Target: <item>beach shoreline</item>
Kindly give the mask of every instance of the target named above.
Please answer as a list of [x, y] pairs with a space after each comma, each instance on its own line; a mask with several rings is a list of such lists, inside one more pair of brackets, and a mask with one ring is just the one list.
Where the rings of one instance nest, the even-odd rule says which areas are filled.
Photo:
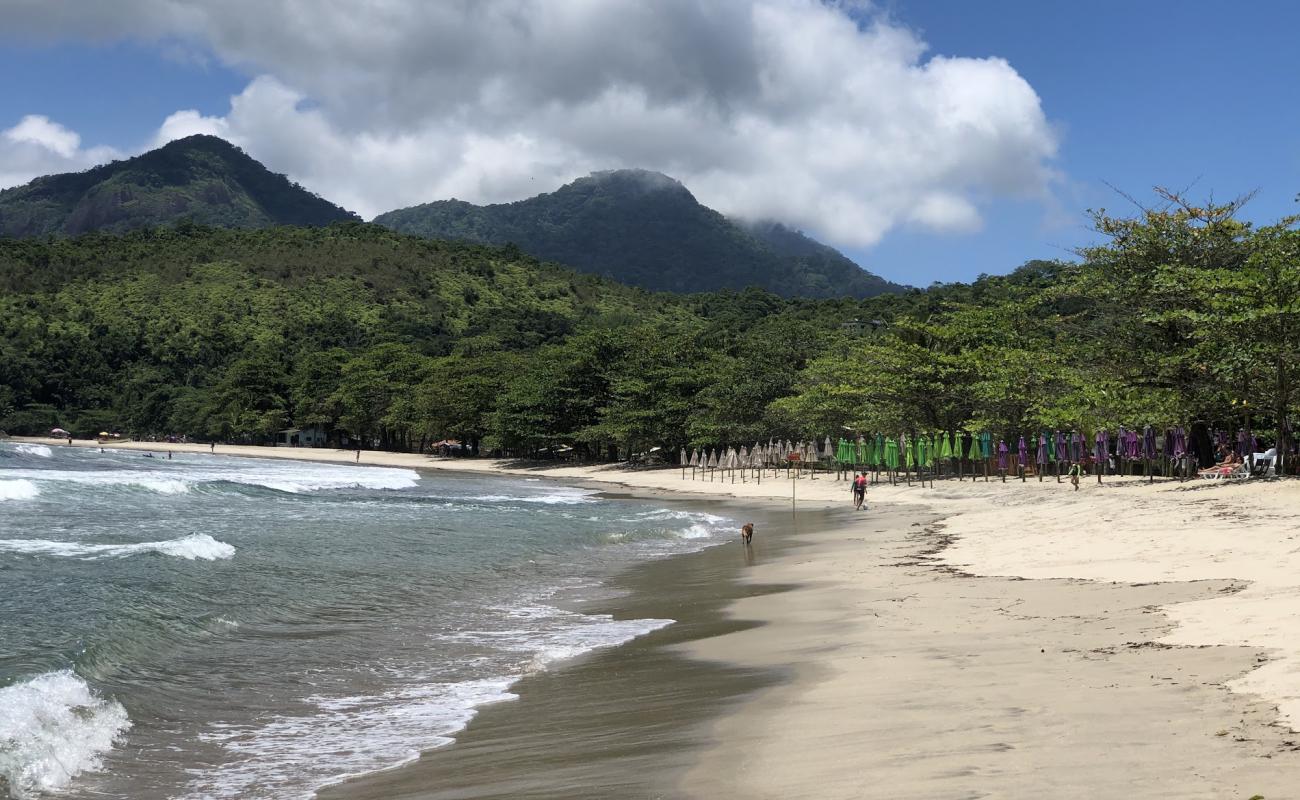
[[[1289, 519], [1300, 493], [1292, 480], [1230, 486], [1109, 479], [1075, 493], [1050, 477], [1043, 481], [940, 481], [935, 487], [873, 486], [867, 512], [821, 530], [791, 532], [791, 547], [746, 571], [741, 583], [790, 588], [734, 598], [723, 613], [741, 628], [664, 645], [685, 658], [754, 674], [781, 675], [700, 724], [707, 728], [666, 797], [979, 797], [983, 796], [1284, 797], [1300, 782], [1300, 761], [1292, 728], [1300, 684], [1292, 665], [1300, 655], [1300, 636], [1288, 624], [1300, 607], [1300, 567]], [[630, 470], [607, 466], [538, 465], [363, 451], [360, 464], [536, 477], [611, 487], [640, 497], [726, 498], [731, 507], [788, 513], [793, 488], [800, 512], [847, 507], [848, 486], [829, 478], [727, 483], [683, 480], [678, 469]], [[391, 773], [392, 796], [437, 797], [420, 764], [455, 757], [459, 742]], [[355, 451], [217, 445], [217, 454], [355, 463]], [[104, 447], [207, 454], [208, 446], [125, 442]], [[329, 790], [328, 797], [373, 797], [349, 782]], [[57, 446], [59, 439], [16, 439]], [[496, 796], [489, 791], [454, 796]]]

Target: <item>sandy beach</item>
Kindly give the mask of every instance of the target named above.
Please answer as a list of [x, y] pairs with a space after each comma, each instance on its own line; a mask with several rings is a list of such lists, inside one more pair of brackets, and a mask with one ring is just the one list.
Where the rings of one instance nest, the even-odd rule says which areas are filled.
[[[542, 476], [570, 482], [601, 482], [636, 494], [665, 493], [762, 515], [758, 542], [771, 548], [754, 564], [717, 561], [694, 578], [701, 586], [723, 579], [743, 589], [698, 596], [712, 614], [560, 670], [536, 686], [520, 685], [521, 702], [485, 709], [456, 744], [401, 770], [338, 787], [329, 797], [582, 797], [543, 778], [583, 754], [546, 764], [547, 714], [520, 714], [532, 696], [559, 709], [577, 674], [599, 663], [608, 675], [632, 651], [713, 698], [707, 714], [678, 713], [684, 745], [659, 756], [666, 768], [656, 781], [602, 782], [619, 796], [698, 797], [1067, 797], [1274, 798], [1295, 796], [1300, 780], [1300, 704], [1300, 528], [1293, 522], [1300, 484], [1284, 481], [1225, 485], [1109, 479], [1076, 492], [1050, 478], [1045, 481], [940, 481], [936, 487], [873, 486], [867, 512], [851, 512], [847, 484], [829, 479], [683, 480], [680, 469], [632, 470], [599, 466], [539, 466], [364, 451], [359, 463]], [[475, 783], [471, 775], [511, 758], [515, 739], [537, 759], [531, 784]], [[652, 670], [637, 683], [619, 686], [603, 730], [635, 730], [639, 714], [636, 686], [657, 697]], [[221, 454], [355, 463], [355, 451], [217, 446]], [[644, 772], [648, 763], [626, 752], [568, 778]], [[208, 453], [208, 446], [126, 442], [112, 447]], [[717, 692], [719, 676], [747, 676], [743, 691]], [[453, 792], [435, 783], [469, 764]], [[682, 664], [716, 665], [695, 675]]]

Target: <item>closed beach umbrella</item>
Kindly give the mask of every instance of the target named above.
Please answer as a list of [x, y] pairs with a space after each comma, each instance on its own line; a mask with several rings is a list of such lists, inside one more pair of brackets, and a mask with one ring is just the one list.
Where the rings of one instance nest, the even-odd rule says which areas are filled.
[[690, 466], [699, 466], [699, 449], [693, 449], [691, 453], [690, 462]]
[[973, 462], [980, 460], [982, 457], [979, 445], [978, 435], [971, 434], [970, 439], [970, 444], [967, 458]]
[[877, 433], [874, 439], [873, 459], [872, 463], [878, 466], [885, 463], [885, 438], [882, 433]]
[[1049, 462], [1049, 451], [1048, 438], [1046, 433], [1042, 433], [1039, 438], [1036, 461], [1039, 466], [1046, 466]]
[[863, 464], [867, 463], [866, 443], [864, 438], [860, 433], [856, 439], [855, 452], [855, 463]]
[[1156, 439], [1156, 435], [1152, 426], [1148, 425], [1144, 427], [1143, 436], [1143, 457], [1147, 459], [1155, 459], [1157, 456]]
[[1008, 459], [1009, 449], [1005, 441], [1000, 440], [997, 447], [997, 453], [999, 468], [1000, 469], [1005, 471], [1008, 467]]
[[1186, 454], [1186, 438], [1183, 426], [1175, 426], [1173, 434], [1173, 457], [1176, 459], [1182, 459]]
[[1069, 461], [1068, 447], [1066, 443], [1066, 436], [1061, 431], [1056, 431], [1054, 439], [1055, 452], [1054, 456], [1057, 461]]
[[891, 470], [897, 469], [899, 462], [899, 453], [898, 442], [891, 437], [885, 440], [884, 464]]
[[822, 460], [833, 460], [835, 456], [835, 452], [832, 443], [831, 439], [828, 435], [825, 439], [822, 454]]
[[684, 466], [688, 464], [688, 456], [684, 447], [680, 449], [679, 456], [679, 464]]
[[991, 432], [987, 431], [980, 432], [980, 445], [982, 458], [987, 459], [993, 457], [993, 449]]
[[1019, 466], [1023, 467], [1027, 465], [1027, 457], [1028, 453], [1027, 444], [1024, 436], [1020, 436], [1018, 443], [1018, 462]]
[[1104, 429], [1097, 431], [1094, 437], [1094, 457], [1097, 463], [1105, 463], [1108, 453], [1108, 434]]

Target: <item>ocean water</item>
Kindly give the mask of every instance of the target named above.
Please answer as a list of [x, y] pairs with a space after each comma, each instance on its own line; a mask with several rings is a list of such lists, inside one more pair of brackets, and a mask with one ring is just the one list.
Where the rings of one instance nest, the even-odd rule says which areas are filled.
[[570, 599], [601, 595], [603, 580], [628, 564], [700, 548], [731, 537], [734, 520], [665, 503], [605, 498], [592, 491], [537, 480], [422, 473], [410, 470], [198, 455], [173, 456], [0, 443], [0, 798], [301, 798], [349, 776], [394, 767], [447, 742], [486, 704], [509, 701], [514, 680], [594, 649], [611, 646], [672, 623], [665, 619], [617, 619], [565, 610]]

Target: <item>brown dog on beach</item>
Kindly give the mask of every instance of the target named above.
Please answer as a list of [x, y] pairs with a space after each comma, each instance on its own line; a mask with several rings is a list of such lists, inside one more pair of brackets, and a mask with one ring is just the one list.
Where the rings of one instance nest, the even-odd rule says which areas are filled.
[[741, 531], [742, 540], [744, 544], [749, 544], [752, 539], [754, 528], [753, 523], [747, 523], [742, 526]]

